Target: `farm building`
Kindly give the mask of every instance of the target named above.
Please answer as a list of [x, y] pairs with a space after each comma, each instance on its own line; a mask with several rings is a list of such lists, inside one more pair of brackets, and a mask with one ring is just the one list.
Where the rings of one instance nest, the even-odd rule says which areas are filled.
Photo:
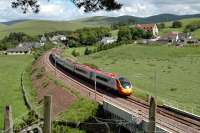
[[25, 42], [23, 43], [19, 43], [17, 47], [15, 48], [11, 48], [6, 51], [6, 54], [9, 55], [17, 55], [30, 54], [33, 48], [40, 48], [41, 46], [41, 44], [36, 42]]
[[6, 51], [6, 54], [9, 55], [18, 55], [31, 54], [31, 49], [26, 47], [17, 47], [15, 48], [11, 48]]
[[139, 29], [141, 29], [147, 32], [152, 32], [153, 36], [156, 37], [160, 34], [159, 33], [158, 28], [156, 24], [137, 24], [135, 27]]
[[55, 44], [58, 44], [58, 42], [66, 41], [67, 40], [66, 36], [62, 35], [56, 35], [51, 38], [49, 38], [50, 41]]
[[193, 38], [191, 34], [189, 33], [172, 32], [171, 32], [170, 33], [165, 36], [164, 36], [160, 38], [159, 38], [158, 42], [163, 43], [165, 43], [178, 44], [176, 45], [181, 44], [198, 44], [198, 40]]
[[168, 42], [175, 43], [186, 43], [188, 39], [192, 39], [192, 38], [191, 34], [186, 33], [172, 32], [170, 33], [165, 37], [168, 39]]
[[117, 39], [112, 37], [104, 37], [100, 42], [105, 45], [108, 44], [109, 44], [113, 43], [117, 41]]
[[40, 40], [40, 45], [43, 46], [44, 46], [47, 41], [47, 37], [46, 39], [45, 35], [43, 35]]

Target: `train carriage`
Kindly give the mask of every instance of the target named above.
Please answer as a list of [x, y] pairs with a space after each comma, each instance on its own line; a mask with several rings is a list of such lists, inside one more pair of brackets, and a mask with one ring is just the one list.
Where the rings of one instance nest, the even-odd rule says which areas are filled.
[[131, 95], [133, 92], [133, 87], [131, 83], [125, 78], [118, 75], [117, 74], [109, 73], [99, 70], [92, 68], [86, 65], [76, 63], [70, 60], [65, 60], [58, 56], [59, 55], [53, 54], [50, 55], [53, 57], [54, 62], [58, 63], [60, 65], [69, 70], [90, 80], [95, 81], [96, 79], [96, 82], [114, 90], [116, 90], [120, 95], [127, 96]]

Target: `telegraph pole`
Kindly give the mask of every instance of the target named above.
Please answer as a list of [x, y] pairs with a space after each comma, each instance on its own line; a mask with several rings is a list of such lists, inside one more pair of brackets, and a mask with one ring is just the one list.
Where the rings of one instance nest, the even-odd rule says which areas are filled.
[[96, 100], [96, 70], [95, 72], [95, 102]]
[[153, 96], [152, 98], [151, 96], [150, 101], [149, 116], [149, 122], [148, 129], [148, 133], [156, 133], [156, 106], [157, 108], [156, 100]]

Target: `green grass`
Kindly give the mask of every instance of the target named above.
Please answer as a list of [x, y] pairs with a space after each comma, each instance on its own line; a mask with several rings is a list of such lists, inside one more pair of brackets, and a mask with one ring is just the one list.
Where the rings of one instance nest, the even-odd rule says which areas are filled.
[[[191, 106], [200, 108], [200, 99], [199, 95], [200, 91], [200, 54], [200, 49], [191, 47], [183, 48], [179, 48], [164, 46], [150, 46], [128, 45], [118, 47], [110, 50], [104, 51], [88, 56], [82, 56], [78, 58], [80, 62], [85, 63], [89, 63], [94, 64], [105, 71], [117, 73], [128, 78], [135, 86], [135, 95], [144, 99], [146, 99], [148, 94], [157, 96], [161, 99], [166, 100], [175, 101], [184, 105], [185, 106]], [[198, 113], [200, 114], [200, 109]]]
[[97, 107], [98, 109], [98, 104], [88, 99], [84, 98], [78, 98], [67, 110], [66, 112], [61, 113], [59, 117], [60, 119], [69, 121], [74, 122], [83, 122], [89, 119], [90, 117], [95, 115], [96, 113]]
[[87, 133], [83, 130], [81, 130], [77, 128], [73, 128], [66, 126], [53, 125], [53, 133], [63, 133], [67, 132], [68, 133]]
[[[25, 107], [24, 102], [23, 100], [20, 86], [20, 82], [21, 74], [32, 61], [32, 56], [0, 56], [0, 79], [1, 77], [0, 84], [0, 91], [1, 89], [0, 98], [1, 96], [0, 105], [0, 129], [4, 128], [3, 127], [3, 112], [6, 105], [11, 105], [12, 107], [13, 113], [13, 117], [16, 118], [20, 117], [20, 115], [23, 115], [27, 110], [26, 105]], [[15, 120], [14, 118], [14, 122], [18, 122]]]
[[112, 36], [117, 38], [118, 36], [118, 31], [120, 30], [115, 30], [111, 31], [111, 34]]
[[27, 94], [28, 99], [31, 103], [34, 108], [39, 104], [36, 104], [37, 99], [36, 98], [36, 92], [32, 90], [34, 90], [32, 82], [31, 76], [33, 72], [32, 71], [32, 63], [30, 63], [27, 67], [25, 71], [24, 70], [23, 82], [25, 90]]
[[[183, 26], [180, 28], [169, 28], [172, 26], [172, 22], [166, 22], [165, 25], [166, 23], [166, 28], [160, 30], [160, 34], [161, 36], [164, 35], [168, 34], [170, 32], [174, 32], [172, 31], [179, 32], [183, 32], [186, 26], [187, 25], [192, 23], [196, 21], [200, 21], [200, 19], [198, 18], [193, 18], [189, 19], [185, 19], [179, 20], [182, 22]], [[200, 30], [196, 30], [198, 31], [193, 32], [193, 36], [198, 39], [200, 39]]]
[[[72, 58], [76, 60], [77, 58], [72, 55], [73, 50], [75, 50], [75, 51], [80, 53], [80, 56], [83, 56], [85, 51], [86, 47], [79, 47], [77, 48], [72, 48], [66, 49], [64, 53], [63, 54], [64, 57], [68, 57]], [[87, 46], [89, 50], [94, 50], [96, 47], [97, 46]]]
[[31, 20], [33, 21], [28, 21], [22, 22], [7, 26], [2, 25], [2, 27], [0, 24], [0, 39], [1, 39], [7, 35], [12, 32], [23, 32], [29, 35], [34, 36], [39, 35], [37, 34], [42, 34], [46, 32], [61, 31], [66, 30], [71, 31], [69, 30], [74, 30], [85, 27], [89, 26], [91, 25], [83, 24], [85, 23], [62, 21], [49, 21], [35, 20]]

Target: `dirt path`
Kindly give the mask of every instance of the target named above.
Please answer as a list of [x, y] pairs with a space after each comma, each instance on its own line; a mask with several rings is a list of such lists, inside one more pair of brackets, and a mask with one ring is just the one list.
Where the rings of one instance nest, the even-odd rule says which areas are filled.
[[44, 57], [40, 57], [37, 62], [33, 65], [32, 70], [33, 71], [32, 76], [33, 87], [36, 89], [37, 99], [38, 99], [38, 103], [42, 104], [43, 102], [43, 97], [46, 95], [52, 95], [53, 109], [53, 116], [55, 116], [64, 111], [76, 100], [76, 97], [65, 89], [63, 86], [58, 83], [60, 82], [56, 80], [51, 74], [47, 69], [48, 69], [45, 65], [43, 58]]

